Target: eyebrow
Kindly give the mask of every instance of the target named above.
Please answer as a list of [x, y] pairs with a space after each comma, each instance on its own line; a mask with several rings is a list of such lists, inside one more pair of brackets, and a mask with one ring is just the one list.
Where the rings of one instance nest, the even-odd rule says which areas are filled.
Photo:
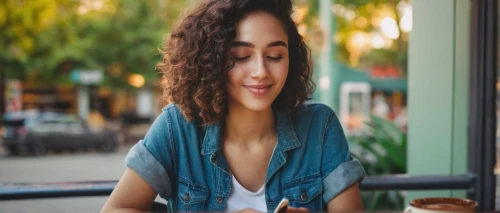
[[[255, 46], [255, 45], [249, 42], [239, 41], [235, 41], [231, 43], [231, 47], [249, 47], [254, 48]], [[282, 41], [274, 41], [267, 45], [268, 49], [269, 47], [273, 47], [280, 46], [287, 47], [286, 43]]]

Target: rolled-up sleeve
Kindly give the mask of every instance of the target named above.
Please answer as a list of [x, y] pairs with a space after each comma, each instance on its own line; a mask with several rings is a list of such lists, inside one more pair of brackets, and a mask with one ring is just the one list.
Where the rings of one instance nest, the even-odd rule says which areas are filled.
[[325, 133], [322, 154], [322, 162], [323, 186], [324, 190], [323, 195], [323, 199], [326, 205], [333, 199], [350, 186], [356, 182], [361, 182], [365, 176], [365, 172], [359, 161], [351, 157], [348, 144], [344, 133], [340, 123], [334, 112], [332, 111], [325, 129]]
[[323, 198], [326, 204], [338, 195], [347, 188], [356, 182], [361, 182], [365, 176], [365, 172], [363, 168], [358, 160], [355, 159], [350, 161], [345, 162], [340, 165], [323, 180], [324, 189]]
[[127, 167], [135, 171], [140, 176], [164, 199], [169, 199], [172, 193], [171, 180], [169, 174], [172, 167], [171, 149], [169, 133], [169, 125], [167, 112], [163, 112], [153, 123], [147, 133], [143, 140], [141, 140], [131, 148], [125, 159], [125, 163]]
[[168, 199], [171, 194], [171, 182], [169, 177], [165, 169], [159, 162], [147, 149], [144, 145], [142, 140], [132, 147], [125, 159], [125, 163], [127, 167], [133, 170], [143, 178], [162, 198]]

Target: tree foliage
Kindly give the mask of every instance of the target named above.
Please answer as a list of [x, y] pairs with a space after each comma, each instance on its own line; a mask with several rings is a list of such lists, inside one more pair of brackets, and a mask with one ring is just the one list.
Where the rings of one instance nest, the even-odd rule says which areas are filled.
[[89, 69], [102, 71], [105, 77], [105, 85], [112, 87], [128, 87], [126, 80], [128, 75], [136, 73], [144, 76], [147, 84], [154, 84], [158, 79], [154, 67], [159, 59], [158, 49], [167, 33], [168, 28], [188, 2], [176, 0], [152, 0], [146, 1], [124, 0], [43, 0], [31, 1], [5, 0], [6, 4], [0, 4], [0, 30], [4, 33], [0, 34], [0, 72], [4, 72], [8, 78], [16, 78], [24, 80], [30, 84], [64, 83], [71, 84], [69, 73], [75, 69]]
[[[63, 83], [70, 84], [69, 73], [75, 69], [90, 69], [103, 71], [105, 78], [105, 85], [112, 87], [129, 87], [126, 81], [128, 75], [138, 73], [145, 77], [147, 84], [153, 84], [159, 79], [154, 67], [160, 58], [157, 50], [168, 32], [169, 28], [187, 6], [197, 0], [148, 0], [144, 1], [126, 0], [38, 0], [34, 1], [4, 0], [0, 7], [0, 70], [9, 78], [22, 79], [31, 84]], [[389, 16], [399, 21], [396, 5], [402, 0], [335, 0], [333, 9], [335, 25], [335, 33], [332, 39], [336, 42], [336, 54], [337, 60], [355, 65], [352, 59], [353, 54], [358, 54], [359, 62], [387, 63], [396, 60], [405, 63], [405, 58], [390, 59], [385, 56], [405, 55], [406, 51], [405, 35], [394, 41], [394, 45], [381, 51], [366, 49], [358, 53], [351, 50], [354, 42], [349, 42], [356, 33], [370, 34], [377, 29], [377, 24], [382, 16]], [[313, 51], [313, 56], [318, 56], [322, 43], [322, 31], [318, 14], [319, 0], [296, 0], [296, 19], [302, 32]], [[342, 6], [344, 14], [335, 9], [338, 5]], [[346, 12], [352, 14], [346, 16]]]
[[[400, 36], [396, 39], [389, 39], [383, 36], [380, 30], [381, 20], [386, 17], [390, 17], [399, 23], [401, 18], [398, 9], [399, 2], [409, 2], [406, 0], [333, 0], [332, 8], [334, 27], [334, 33], [331, 39], [335, 44], [336, 48], [335, 52], [336, 60], [354, 66], [360, 66], [364, 67], [376, 64], [395, 65], [404, 68], [406, 64], [407, 41], [408, 35], [398, 29]], [[304, 11], [303, 17], [298, 19], [299, 26], [304, 25], [306, 29], [304, 35], [313, 51], [313, 55], [318, 55], [323, 44], [322, 29], [319, 17], [319, 1], [315, 0], [298, 0], [296, 3], [296, 10], [300, 13]], [[370, 39], [375, 35], [381, 35], [390, 44], [380, 48], [372, 48]], [[395, 55], [399, 57], [392, 57]]]
[[[74, 16], [72, 10], [77, 6], [75, 1], [59, 0], [22, 1], [14, 0], [4, 0], [5, 4], [0, 4], [0, 30], [2, 33], [0, 37], [0, 71], [5, 72], [8, 77], [12, 77], [21, 78], [26, 76], [28, 70], [38, 69], [42, 69], [50, 63], [42, 63], [44, 67], [38, 67], [40, 60], [48, 55], [44, 50], [49, 46], [54, 49], [55, 43], [64, 43], [69, 39], [71, 32], [66, 30]], [[58, 26], [58, 31], [53, 30], [54, 26]], [[50, 38], [55, 33], [59, 36]], [[47, 40], [50, 40], [50, 44], [47, 44]]]

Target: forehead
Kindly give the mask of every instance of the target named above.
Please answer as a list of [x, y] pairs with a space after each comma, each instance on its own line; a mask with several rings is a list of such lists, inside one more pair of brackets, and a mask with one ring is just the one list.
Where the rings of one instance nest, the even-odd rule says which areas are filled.
[[236, 26], [237, 35], [235, 40], [242, 41], [253, 42], [257, 47], [260, 44], [266, 45], [270, 42], [279, 40], [283, 41], [287, 44], [288, 38], [285, 29], [281, 21], [274, 16], [266, 12], [255, 12], [249, 14], [242, 19]]

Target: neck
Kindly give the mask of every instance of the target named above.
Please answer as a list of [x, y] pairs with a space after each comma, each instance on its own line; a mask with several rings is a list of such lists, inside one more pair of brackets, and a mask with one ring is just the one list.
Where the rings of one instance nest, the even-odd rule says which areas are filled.
[[275, 117], [273, 111], [271, 107], [263, 111], [254, 111], [250, 110], [240, 105], [238, 106], [230, 106], [227, 116], [225, 120], [225, 138], [231, 141], [248, 144], [257, 144], [264, 141], [270, 137], [275, 137], [276, 133]]

